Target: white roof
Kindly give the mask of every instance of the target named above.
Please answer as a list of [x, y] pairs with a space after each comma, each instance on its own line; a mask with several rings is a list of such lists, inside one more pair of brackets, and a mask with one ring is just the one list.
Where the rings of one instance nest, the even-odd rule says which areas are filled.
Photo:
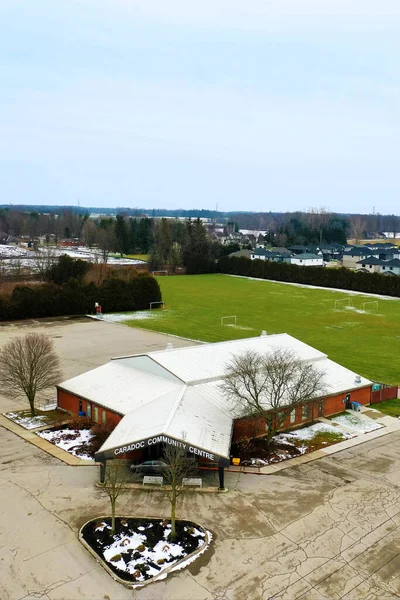
[[223, 378], [229, 364], [235, 356], [241, 355], [248, 351], [252, 351], [264, 354], [270, 353], [277, 348], [293, 350], [301, 360], [310, 361], [325, 358], [325, 354], [287, 334], [277, 334], [203, 345], [148, 353], [147, 355], [164, 368], [184, 382], [191, 385]]
[[165, 435], [220, 456], [228, 457], [230, 444], [233, 419], [241, 416], [240, 404], [226, 398], [221, 389], [221, 382], [228, 366], [234, 357], [250, 351], [266, 354], [277, 348], [293, 350], [303, 361], [309, 362], [324, 373], [325, 395], [337, 394], [369, 385], [370, 381], [328, 359], [327, 355], [287, 334], [280, 334], [148, 353], [143, 355], [114, 359], [107, 364], [64, 382], [59, 387], [71, 393], [82, 397], [122, 415], [123, 418], [100, 449], [101, 452], [159, 435]]
[[99, 451], [106, 452], [106, 451], [154, 436], [163, 435], [211, 452], [216, 455], [228, 457], [231, 439], [232, 421], [231, 415], [215, 406], [205, 397], [192, 388], [185, 386], [181, 394], [177, 396], [172, 392], [167, 395], [129, 412], [121, 421], [110, 435]]
[[179, 393], [184, 386], [181, 382], [176, 383], [167, 379], [135, 369], [121, 361], [110, 361], [109, 363], [61, 383], [59, 387], [71, 393], [82, 397], [120, 414], [124, 415], [133, 409], [164, 396], [170, 392]]

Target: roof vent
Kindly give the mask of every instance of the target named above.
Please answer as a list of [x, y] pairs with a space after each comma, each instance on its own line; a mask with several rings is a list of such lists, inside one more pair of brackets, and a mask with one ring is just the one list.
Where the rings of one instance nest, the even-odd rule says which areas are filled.
[[354, 382], [356, 383], [354, 384], [361, 384], [361, 377], [360, 375], [356, 375], [355, 378]]
[[260, 337], [264, 337], [267, 336], [267, 332], [264, 330], [262, 330]]
[[171, 350], [173, 349], [173, 345], [170, 341], [168, 344], [167, 342], [166, 349], [167, 350]]

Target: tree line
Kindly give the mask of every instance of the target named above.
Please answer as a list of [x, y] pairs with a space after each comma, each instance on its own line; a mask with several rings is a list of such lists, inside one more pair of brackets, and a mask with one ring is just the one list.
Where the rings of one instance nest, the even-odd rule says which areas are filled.
[[253, 260], [243, 257], [222, 257], [218, 263], [218, 271], [222, 273], [279, 281], [342, 289], [400, 297], [400, 277], [395, 276], [391, 277], [376, 273], [364, 273], [350, 270], [345, 268], [333, 269], [328, 269], [320, 267], [306, 267], [284, 263], [278, 263], [269, 261]]
[[162, 300], [160, 288], [157, 281], [146, 272], [139, 273], [132, 269], [118, 271], [111, 269], [105, 272], [97, 282], [85, 277], [98, 266], [80, 260], [76, 261], [66, 256], [61, 256], [58, 265], [54, 265], [49, 271], [47, 280], [44, 284], [24, 285], [16, 285], [9, 294], [0, 295], [0, 321], [31, 318], [52, 317], [70, 315], [93, 314], [96, 301], [100, 304], [103, 312], [147, 310], [150, 302], [158, 302]]

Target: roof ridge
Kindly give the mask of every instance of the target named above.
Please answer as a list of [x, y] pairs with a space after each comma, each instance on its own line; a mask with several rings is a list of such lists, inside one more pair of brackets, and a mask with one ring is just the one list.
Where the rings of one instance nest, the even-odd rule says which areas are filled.
[[166, 432], [182, 400], [187, 388], [187, 385], [184, 385], [173, 407], [169, 417], [164, 425], [164, 428]]

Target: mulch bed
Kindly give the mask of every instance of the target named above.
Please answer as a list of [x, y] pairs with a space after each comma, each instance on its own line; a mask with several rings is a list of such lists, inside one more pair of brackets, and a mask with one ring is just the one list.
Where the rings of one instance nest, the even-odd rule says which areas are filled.
[[122, 518], [116, 517], [116, 533], [111, 536], [111, 518], [93, 520], [84, 526], [81, 533], [84, 540], [118, 577], [128, 582], [137, 582], [149, 580], [166, 568], [204, 545], [206, 541], [206, 532], [196, 524], [188, 521], [176, 521], [176, 527], [177, 537], [172, 541], [168, 540], [171, 529], [170, 520], [131, 518]]

